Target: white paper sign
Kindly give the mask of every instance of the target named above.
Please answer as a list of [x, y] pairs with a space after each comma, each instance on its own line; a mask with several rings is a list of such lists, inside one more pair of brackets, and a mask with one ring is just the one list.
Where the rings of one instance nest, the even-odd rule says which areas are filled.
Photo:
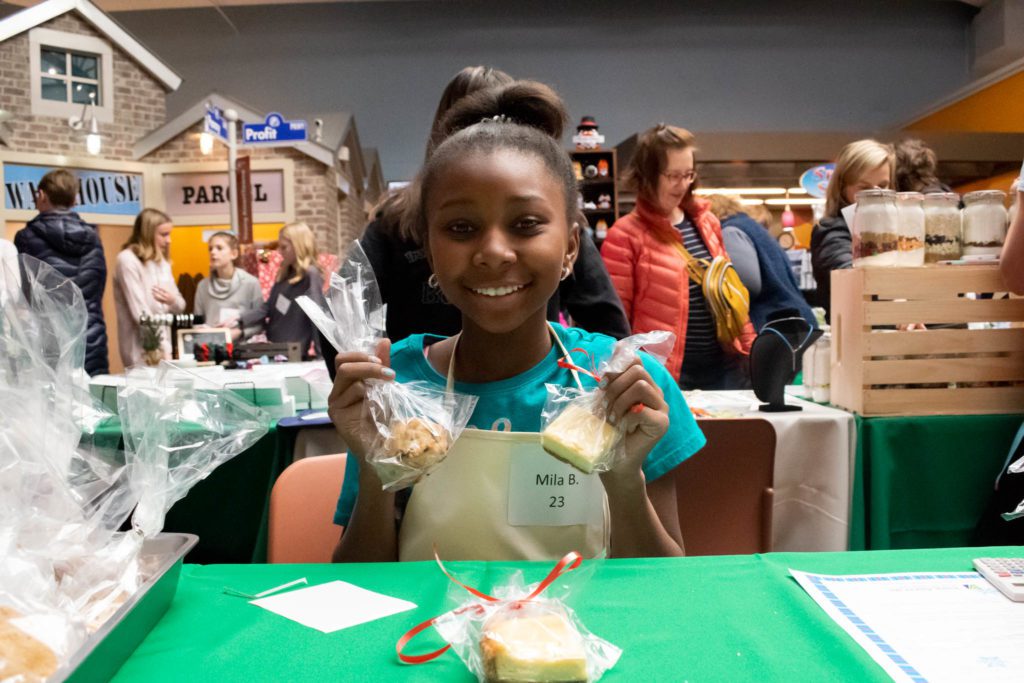
[[593, 518], [593, 506], [603, 506], [602, 490], [598, 474], [587, 475], [548, 454], [532, 443], [528, 448], [517, 449], [510, 460], [508, 500], [508, 523], [513, 526], [564, 526], [585, 524]]
[[283, 315], [287, 314], [287, 313], [290, 308], [291, 304], [291, 300], [286, 297], [282, 294], [279, 294], [275, 302], [275, 306], [278, 312]]
[[1022, 681], [1024, 674], [1024, 605], [1010, 601], [975, 572], [943, 572], [836, 576], [805, 573], [790, 569], [791, 573], [812, 598], [896, 681], [926, 681], [930, 683], [972, 681]]
[[239, 308], [221, 308], [219, 312], [220, 313], [219, 317], [218, 324], [223, 324], [224, 322], [236, 319], [240, 317], [241, 312]]
[[841, 212], [849, 230], [852, 232], [854, 225], [854, 219], [855, 217], [857, 204], [853, 203], [841, 209]]
[[366, 590], [343, 581], [334, 581], [323, 584], [251, 601], [252, 604], [309, 627], [328, 633], [417, 608], [414, 603]]

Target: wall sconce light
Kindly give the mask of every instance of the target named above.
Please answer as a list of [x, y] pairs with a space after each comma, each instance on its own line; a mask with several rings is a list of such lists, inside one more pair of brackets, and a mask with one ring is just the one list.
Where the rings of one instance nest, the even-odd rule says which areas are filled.
[[102, 136], [99, 131], [98, 122], [96, 118], [94, 109], [92, 110], [87, 129], [86, 127], [86, 116], [89, 107], [94, 107], [94, 96], [90, 94], [90, 103], [83, 104], [82, 115], [69, 117], [68, 124], [72, 130], [79, 131], [88, 130], [85, 136], [85, 143], [87, 152], [91, 155], [98, 155], [102, 148]]
[[205, 156], [211, 154], [214, 144], [214, 137], [209, 133], [204, 131], [199, 134], [199, 146], [201, 154]]

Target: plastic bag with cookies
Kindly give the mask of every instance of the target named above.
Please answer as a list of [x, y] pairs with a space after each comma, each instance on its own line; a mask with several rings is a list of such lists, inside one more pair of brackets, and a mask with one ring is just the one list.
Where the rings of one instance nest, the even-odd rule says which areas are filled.
[[[385, 490], [399, 490], [414, 484], [440, 465], [452, 445], [465, 428], [476, 405], [477, 397], [440, 389], [425, 382], [400, 383], [369, 380], [366, 384], [366, 403], [376, 431], [367, 458], [381, 480]], [[385, 309], [373, 271], [368, 259], [357, 241], [352, 246], [339, 271], [332, 274], [326, 299], [327, 311], [307, 296], [298, 297], [296, 302], [338, 352], [358, 352], [372, 354], [378, 341], [386, 336]]]

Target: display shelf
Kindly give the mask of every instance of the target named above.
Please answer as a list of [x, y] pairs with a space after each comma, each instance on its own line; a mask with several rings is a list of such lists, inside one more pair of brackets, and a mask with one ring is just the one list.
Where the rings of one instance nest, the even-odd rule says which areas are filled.
[[594, 239], [600, 245], [606, 232], [620, 216], [617, 182], [618, 167], [616, 149], [583, 150], [573, 149], [570, 153], [576, 172], [579, 192], [583, 202], [595, 204], [600, 202], [602, 195], [607, 195], [611, 204], [610, 208], [585, 208], [581, 211], [594, 231]]

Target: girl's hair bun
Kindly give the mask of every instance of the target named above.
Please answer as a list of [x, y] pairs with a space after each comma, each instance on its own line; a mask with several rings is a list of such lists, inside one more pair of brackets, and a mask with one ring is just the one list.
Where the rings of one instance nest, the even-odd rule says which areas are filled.
[[442, 138], [446, 138], [461, 130], [483, 121], [492, 122], [497, 125], [504, 123], [513, 123], [537, 129], [556, 140], [560, 140], [568, 120], [567, 113], [561, 99], [553, 89], [546, 85], [535, 81], [516, 81], [510, 84], [490, 88], [476, 92], [460, 100], [441, 121], [437, 132]]

